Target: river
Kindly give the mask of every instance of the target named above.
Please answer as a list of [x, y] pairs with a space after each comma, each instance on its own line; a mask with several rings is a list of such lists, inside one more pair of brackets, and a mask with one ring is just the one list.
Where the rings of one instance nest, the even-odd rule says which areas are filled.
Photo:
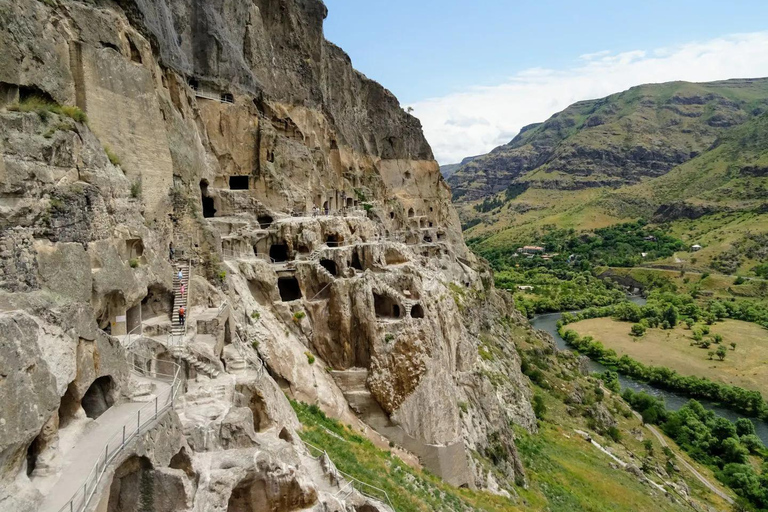
[[[619, 375], [619, 380], [623, 389], [628, 387], [636, 391], [642, 391], [664, 399], [667, 408], [674, 410], [680, 409], [690, 398], [672, 391], [660, 389], [643, 382], [638, 381], [623, 375]], [[563, 313], [549, 313], [535, 316], [531, 321], [532, 326], [552, 335], [558, 347], [562, 350], [571, 350], [557, 331], [557, 323]], [[721, 416], [733, 421], [745, 416], [702, 399], [697, 399], [703, 406]], [[757, 436], [768, 446], [768, 423], [750, 418], [748, 418], [755, 424]], [[590, 359], [588, 365], [591, 372], [602, 372], [608, 369], [604, 366]], [[641, 297], [629, 297], [631, 301], [639, 305], [645, 305], [645, 299]]]

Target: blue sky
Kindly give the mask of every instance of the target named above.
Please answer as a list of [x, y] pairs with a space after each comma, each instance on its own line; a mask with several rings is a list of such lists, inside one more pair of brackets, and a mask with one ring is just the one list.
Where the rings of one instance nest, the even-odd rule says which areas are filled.
[[[757, 75], [768, 73], [761, 60], [753, 63], [743, 58], [745, 45], [734, 43], [739, 34], [763, 34], [768, 40], [768, 0], [648, 0], [638, 1], [596, 0], [592, 1], [538, 0], [505, 1], [499, 0], [410, 0], [324, 0], [330, 12], [325, 23], [325, 37], [347, 50], [356, 68], [394, 92], [404, 105], [413, 105], [441, 164], [457, 158], [464, 151], [487, 151], [525, 124], [544, 119], [522, 119], [537, 115], [547, 117], [573, 100], [570, 95], [562, 100], [554, 89], [549, 96], [529, 99], [543, 103], [540, 110], [518, 115], [519, 121], [500, 125], [479, 112], [480, 125], [494, 125], [483, 138], [461, 149], [449, 140], [434, 140], [439, 123], [455, 126], [456, 119], [433, 120], [435, 100], [477, 93], [478, 88], [496, 88], [520, 77], [545, 70], [551, 74], [566, 73], [570, 76], [586, 62], [623, 55], [655, 60], [661, 56], [698, 43], [715, 52], [729, 51], [741, 67], [728, 65], [730, 58], [717, 54], [718, 67], [707, 75], [701, 75], [701, 66], [712, 67], [710, 58], [663, 72], [648, 70], [646, 78], [637, 66], [631, 76], [640, 83], [676, 79], [700, 80], [731, 77], [730, 73]], [[593, 94], [602, 95], [617, 91], [595, 84]], [[723, 39], [729, 44], [713, 50], [709, 43]], [[614, 86], [624, 88], [637, 84], [618, 80]], [[461, 105], [454, 101], [446, 109], [462, 110]], [[750, 39], [749, 46], [762, 45], [762, 40]], [[583, 86], [579, 91], [587, 95], [593, 90]], [[489, 137], [494, 128], [498, 133], [496, 139]], [[606, 80], [599, 72], [594, 80]], [[606, 52], [586, 59], [581, 56]], [[458, 120], [459, 125], [466, 124], [468, 118]], [[504, 101], [494, 93], [494, 102]], [[425, 103], [433, 108], [420, 110]]]

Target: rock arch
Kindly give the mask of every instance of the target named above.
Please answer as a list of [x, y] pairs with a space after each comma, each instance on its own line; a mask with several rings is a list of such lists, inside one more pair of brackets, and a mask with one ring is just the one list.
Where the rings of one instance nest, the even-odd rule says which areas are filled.
[[81, 399], [81, 404], [88, 418], [96, 419], [100, 416], [114, 404], [116, 396], [116, 392], [114, 380], [111, 376], [107, 375], [98, 378], [92, 383]]

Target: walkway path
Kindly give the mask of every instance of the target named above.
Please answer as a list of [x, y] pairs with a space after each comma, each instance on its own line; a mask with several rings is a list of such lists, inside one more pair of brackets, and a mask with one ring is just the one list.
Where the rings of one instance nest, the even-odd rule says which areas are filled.
[[[97, 462], [104, 459], [105, 451], [108, 444], [110, 454], [122, 441], [123, 426], [127, 437], [137, 429], [137, 414], [142, 407], [147, 407], [146, 415], [151, 418], [154, 414], [154, 399], [150, 402], [129, 402], [113, 406], [96, 419], [77, 440], [76, 445], [67, 447], [66, 454], [59, 479], [50, 490], [40, 508], [39, 512], [59, 512], [82, 487]], [[156, 386], [155, 393], [161, 408], [171, 392], [171, 383], [151, 379]], [[72, 510], [78, 510], [79, 500]], [[141, 424], [145, 423], [145, 419], [141, 419]]]
[[[677, 462], [678, 461], [690, 471], [699, 481], [714, 493], [730, 504], [734, 504], [734, 500], [709, 481], [707, 478], [702, 475], [678, 453], [676, 449], [669, 445], [666, 440], [654, 426], [648, 424], [644, 424], [658, 440], [663, 447], [668, 447], [675, 453]], [[642, 421], [642, 416], [633, 410], [633, 414]]]

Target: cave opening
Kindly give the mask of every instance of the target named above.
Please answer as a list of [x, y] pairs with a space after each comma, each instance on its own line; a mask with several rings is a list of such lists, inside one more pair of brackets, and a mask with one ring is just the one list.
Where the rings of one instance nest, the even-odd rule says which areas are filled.
[[352, 268], [358, 270], [363, 271], [364, 269], [361, 262], [360, 258], [357, 252], [352, 253], [352, 259], [350, 265]]
[[302, 295], [301, 289], [298, 280], [294, 277], [280, 277], [278, 280], [278, 287], [282, 302], [289, 302], [301, 299]]
[[153, 469], [152, 464], [147, 457], [132, 455], [116, 468], [110, 487], [106, 512], [116, 512], [150, 510], [155, 510], [154, 504], [155, 494]]
[[58, 411], [59, 421], [59, 429], [66, 427], [71, 421], [75, 419], [80, 408], [80, 402], [76, 397], [76, 388], [74, 382], [69, 384], [65, 393], [61, 400]]
[[413, 208], [409, 208], [408, 211], [408, 216], [409, 218], [413, 218], [415, 214], [414, 210]]
[[353, 198], [349, 197], [346, 200], [346, 205], [349, 209], [350, 208], [354, 206], [354, 202]]
[[274, 221], [273, 217], [269, 215], [263, 214], [265, 215], [260, 215], [256, 218], [259, 224], [261, 229], [266, 229], [270, 227]]
[[319, 264], [335, 277], [338, 276], [338, 268], [337, 264], [333, 260], [325, 259], [321, 259]]
[[38, 458], [44, 446], [43, 435], [41, 432], [35, 438], [29, 446], [26, 453], [26, 460], [27, 464], [26, 471], [26, 476], [31, 476], [37, 465]]
[[424, 318], [424, 311], [423, 307], [419, 304], [415, 304], [412, 306], [411, 313], [411, 317], [417, 319]]
[[237, 175], [229, 176], [229, 186], [230, 190], [248, 190], [250, 181], [249, 176]]
[[325, 242], [328, 247], [338, 247], [342, 245], [343, 240], [341, 236], [336, 234], [328, 234], [325, 238]]
[[396, 319], [400, 318], [401, 311], [399, 305], [395, 300], [388, 296], [374, 293], [374, 305], [375, 313], [378, 318], [389, 318]]
[[200, 182], [201, 197], [203, 210], [203, 218], [212, 218], [215, 216], [216, 210], [214, 205], [214, 201], [209, 192], [209, 184], [207, 180], [203, 179]]
[[226, 92], [220, 94], [220, 100], [223, 104], [224, 103], [234, 104], [234, 98], [233, 94]]
[[287, 244], [283, 243], [273, 244], [270, 246], [269, 253], [270, 258], [275, 262], [285, 262], [289, 260], [289, 249]]
[[130, 49], [130, 57], [132, 62], [140, 64], [142, 63], [141, 53], [139, 51], [132, 39], [128, 38]]
[[98, 378], [93, 382], [84, 395], [81, 401], [81, 405], [85, 411], [87, 417], [95, 419], [100, 416], [114, 404], [116, 391], [114, 381], [111, 376], [107, 375]]

